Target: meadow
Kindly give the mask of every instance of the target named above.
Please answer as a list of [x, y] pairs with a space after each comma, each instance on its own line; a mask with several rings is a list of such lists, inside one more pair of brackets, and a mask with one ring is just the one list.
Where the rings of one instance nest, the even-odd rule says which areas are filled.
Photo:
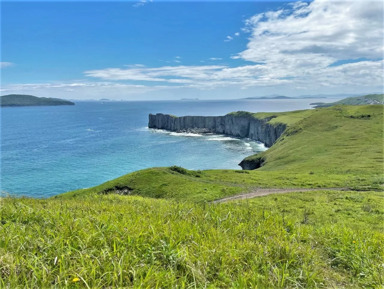
[[82, 199], [54, 199], [46, 200], [6, 198], [2, 200], [0, 238], [0, 288], [218, 288], [379, 288], [383, 283], [384, 269], [383, 264], [384, 240], [383, 236], [384, 208], [383, 194], [379, 192], [351, 192], [315, 191], [311, 192], [268, 196], [247, 201], [222, 204], [198, 203], [169, 200], [159, 200], [134, 196], [106, 195], [89, 196]]

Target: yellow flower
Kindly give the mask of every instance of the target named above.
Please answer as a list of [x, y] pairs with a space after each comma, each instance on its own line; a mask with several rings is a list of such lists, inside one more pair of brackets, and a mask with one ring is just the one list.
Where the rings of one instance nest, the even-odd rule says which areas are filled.
[[77, 277], [73, 278], [72, 282], [78, 282], [81, 280]]
[[355, 243], [357, 242], [353, 240], [353, 243]]

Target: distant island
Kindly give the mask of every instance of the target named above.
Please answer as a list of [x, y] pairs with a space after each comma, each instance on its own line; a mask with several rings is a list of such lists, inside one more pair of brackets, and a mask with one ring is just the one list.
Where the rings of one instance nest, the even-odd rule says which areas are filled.
[[309, 104], [314, 106], [314, 108], [328, 107], [336, 105], [357, 105], [378, 104], [384, 104], [384, 94], [369, 94], [369, 95], [350, 97], [343, 99], [342, 100], [330, 103], [316, 102]]
[[68, 105], [74, 105], [75, 103], [65, 100], [57, 98], [35, 97], [37, 96], [18, 94], [10, 94], [8, 95], [0, 96], [0, 106], [5, 107], [9, 107], [32, 106], [47, 106]]
[[280, 96], [270, 96], [272, 97], [266, 96], [262, 96], [264, 97], [248, 97], [244, 99], [294, 99], [294, 97]]
[[293, 96], [275, 95], [257, 96], [242, 98], [243, 99], [253, 100], [268, 99], [301, 99], [320, 98], [336, 98], [340, 99], [350, 97], [357, 97], [362, 95], [360, 94], [348, 94], [342, 93], [340, 94], [329, 94], [299, 95]]

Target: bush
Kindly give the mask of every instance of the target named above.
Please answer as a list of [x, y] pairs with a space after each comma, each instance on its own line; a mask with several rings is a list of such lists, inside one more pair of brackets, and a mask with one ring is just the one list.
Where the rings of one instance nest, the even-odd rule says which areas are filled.
[[181, 174], [186, 175], [188, 174], [188, 170], [182, 167], [176, 166], [172, 166], [171, 165], [170, 170]]

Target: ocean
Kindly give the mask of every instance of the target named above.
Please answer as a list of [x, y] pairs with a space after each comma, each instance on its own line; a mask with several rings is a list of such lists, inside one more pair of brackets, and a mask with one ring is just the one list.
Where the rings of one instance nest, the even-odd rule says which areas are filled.
[[179, 116], [188, 115], [216, 116], [239, 110], [258, 112], [285, 111], [310, 108], [309, 103], [322, 101], [331, 102], [333, 99], [302, 99], [262, 100], [194, 101], [100, 102], [77, 102], [75, 106], [17, 107], [9, 107], [1, 108], [1, 191], [12, 195], [44, 198], [72, 190], [94, 186], [131, 172], [151, 167], [159, 167], [177, 165], [189, 169], [240, 169], [238, 163], [245, 157], [266, 149], [263, 144], [245, 139], [238, 139], [220, 135], [205, 135], [173, 133], [148, 129], [148, 113], [167, 113]]

